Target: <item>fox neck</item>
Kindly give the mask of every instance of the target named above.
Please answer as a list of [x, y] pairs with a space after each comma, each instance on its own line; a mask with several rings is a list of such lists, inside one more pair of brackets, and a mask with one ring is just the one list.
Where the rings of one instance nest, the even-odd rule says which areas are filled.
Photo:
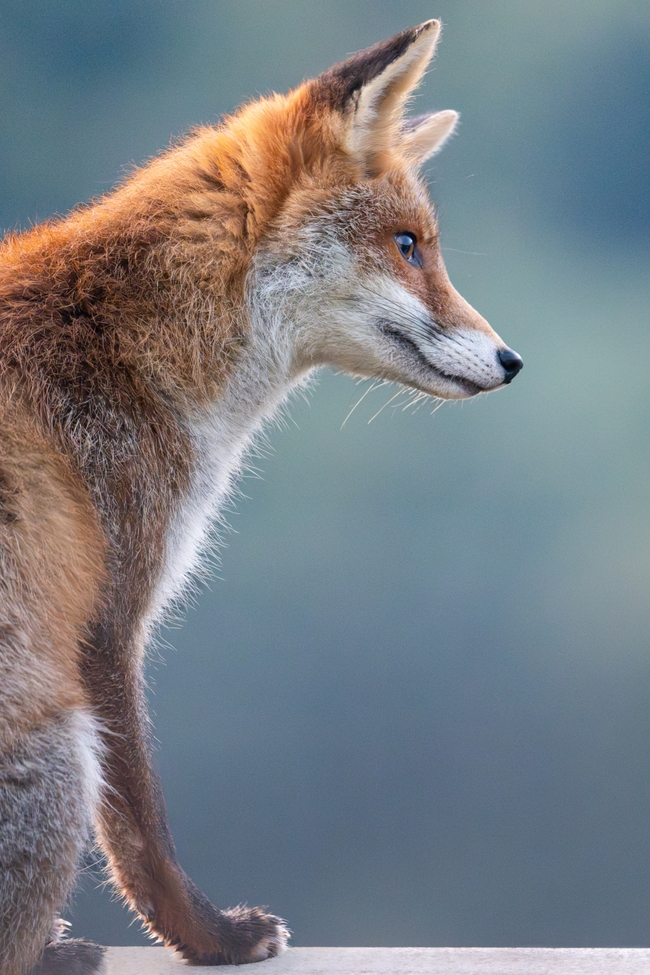
[[202, 558], [211, 540], [224, 526], [223, 510], [236, 491], [237, 479], [266, 424], [276, 417], [291, 392], [307, 383], [311, 370], [302, 363], [297, 355], [294, 341], [295, 291], [283, 288], [282, 275], [272, 283], [268, 274], [260, 276], [253, 270], [249, 277], [245, 314], [248, 319], [246, 339], [238, 353], [235, 364], [213, 402], [199, 412], [193, 411], [185, 421], [196, 459], [190, 488], [174, 516], [168, 532], [164, 566], [161, 578], [154, 592], [150, 617], [154, 620], [172, 603], [183, 596], [192, 574], [202, 567]]

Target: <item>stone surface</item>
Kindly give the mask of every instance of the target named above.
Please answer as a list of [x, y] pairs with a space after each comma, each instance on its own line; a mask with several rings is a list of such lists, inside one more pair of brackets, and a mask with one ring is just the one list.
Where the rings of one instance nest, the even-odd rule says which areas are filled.
[[[282, 956], [251, 967], [198, 968], [197, 972], [213, 970], [224, 974], [249, 972], [253, 975], [650, 975], [650, 949], [481, 948], [291, 948]], [[110, 948], [107, 954], [106, 975], [178, 975], [186, 964], [172, 953], [160, 948]]]

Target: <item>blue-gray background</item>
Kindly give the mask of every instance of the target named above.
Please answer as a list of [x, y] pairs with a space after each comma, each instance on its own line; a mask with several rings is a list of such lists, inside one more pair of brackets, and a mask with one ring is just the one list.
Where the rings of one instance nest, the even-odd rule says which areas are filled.
[[[0, 227], [24, 226], [109, 189], [131, 163], [143, 161], [192, 124], [211, 121], [258, 92], [286, 89], [351, 52], [433, 15], [447, 24], [439, 56], [415, 109], [456, 108], [463, 114], [460, 132], [428, 173], [441, 216], [443, 246], [453, 282], [524, 359], [527, 367], [511, 388], [475, 402], [412, 413], [389, 407], [367, 424], [391, 393], [372, 392], [340, 429], [361, 390], [347, 377], [324, 376], [309, 401], [294, 404], [287, 427], [272, 430], [262, 479], [246, 478], [216, 578], [168, 641], [151, 671], [160, 767], [181, 862], [217, 904], [265, 903], [290, 920], [297, 944], [650, 945], [650, 616], [648, 233], [650, 222], [650, 5], [634, 0], [447, 0], [404, 2], [389, 0], [56, 0], [3, 0], [0, 4]], [[75, 932], [111, 943], [141, 943], [142, 937], [89, 868], [71, 914]]]

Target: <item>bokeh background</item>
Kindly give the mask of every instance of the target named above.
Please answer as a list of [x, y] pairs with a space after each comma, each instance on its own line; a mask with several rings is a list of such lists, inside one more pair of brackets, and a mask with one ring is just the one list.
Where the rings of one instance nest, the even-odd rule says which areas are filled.
[[[433, 15], [447, 24], [440, 53], [414, 109], [457, 108], [463, 116], [459, 134], [426, 172], [440, 212], [443, 247], [453, 283], [525, 360], [525, 370], [509, 389], [465, 404], [405, 412], [393, 404], [368, 423], [393, 392], [372, 392], [341, 426], [362, 391], [347, 377], [324, 375], [306, 403], [298, 400], [256, 464], [264, 477], [246, 476], [215, 575], [180, 628], [163, 631], [150, 671], [161, 770], [181, 862], [217, 904], [263, 903], [289, 919], [296, 945], [650, 945], [650, 547], [649, 474], [650, 5], [636, 0], [434, 0], [137, 0], [2, 0], [0, 6], [0, 227], [24, 226], [108, 190], [134, 162], [144, 161], [193, 124], [213, 121], [250, 96], [295, 85], [350, 53]], [[122, 944], [145, 942], [89, 862], [70, 915], [76, 934]]]

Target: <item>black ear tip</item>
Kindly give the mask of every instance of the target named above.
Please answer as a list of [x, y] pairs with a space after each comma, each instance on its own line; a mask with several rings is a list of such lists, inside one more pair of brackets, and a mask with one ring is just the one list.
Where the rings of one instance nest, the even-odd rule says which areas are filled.
[[419, 36], [419, 34], [430, 30], [440, 30], [441, 22], [437, 19], [431, 19], [424, 22], [415, 28], [416, 36]]
[[438, 20], [432, 19], [421, 24], [407, 28], [396, 35], [359, 52], [320, 75], [314, 82], [314, 96], [336, 110], [343, 110], [347, 108], [359, 90], [379, 76], [394, 62], [403, 56], [419, 39], [429, 35], [432, 41], [432, 50], [441, 24]]

